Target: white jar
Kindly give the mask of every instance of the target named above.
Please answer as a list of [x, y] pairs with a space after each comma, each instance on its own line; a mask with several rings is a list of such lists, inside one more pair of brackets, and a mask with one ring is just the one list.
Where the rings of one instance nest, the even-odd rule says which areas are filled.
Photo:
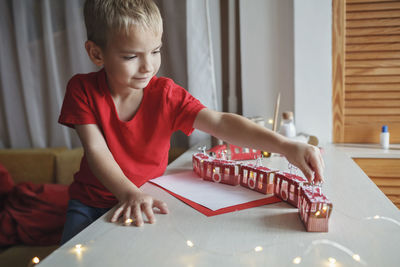
[[293, 112], [289, 111], [283, 112], [282, 117], [282, 120], [283, 118], [280, 128], [279, 133], [289, 138], [292, 138], [296, 136], [296, 131], [294, 123], [293, 114]]

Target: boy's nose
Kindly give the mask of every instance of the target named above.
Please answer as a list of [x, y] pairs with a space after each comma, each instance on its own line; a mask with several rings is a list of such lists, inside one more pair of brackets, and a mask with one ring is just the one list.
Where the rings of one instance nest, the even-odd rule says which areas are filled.
[[146, 72], [151, 72], [153, 70], [153, 66], [151, 60], [148, 58], [144, 58], [141, 65], [140, 70], [140, 71], [145, 73]]

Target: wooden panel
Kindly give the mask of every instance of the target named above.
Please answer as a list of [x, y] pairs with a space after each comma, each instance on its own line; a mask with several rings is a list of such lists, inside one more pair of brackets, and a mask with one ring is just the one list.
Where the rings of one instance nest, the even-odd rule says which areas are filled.
[[344, 143], [379, 143], [380, 139], [380, 133], [382, 125], [384, 124], [389, 126], [390, 138], [390, 143], [400, 143], [400, 135], [395, 133], [400, 131], [400, 123], [387, 123], [373, 122], [363, 123], [359, 122], [355, 124], [349, 124], [345, 121], [344, 129], [346, 134], [344, 137]]
[[369, 177], [395, 177], [400, 178], [400, 159], [392, 159], [372, 158], [354, 158], [353, 160], [360, 166]]
[[344, 93], [345, 87], [344, 83], [345, 77], [344, 73], [345, 53], [345, 4], [344, 0], [333, 0], [332, 5], [332, 64], [333, 62], [332, 71], [332, 89], [333, 93], [332, 97], [333, 117], [333, 142], [340, 143], [344, 141]]
[[[338, 89], [334, 85], [333, 95], [340, 93], [340, 99], [333, 102], [333, 110], [339, 109], [342, 116], [339, 122], [335, 122], [336, 118], [334, 114], [334, 137], [336, 131], [341, 130], [341, 139], [334, 138], [334, 142], [371, 143], [379, 143], [380, 128], [384, 124], [388, 124], [391, 135], [391, 142], [400, 142], [400, 1], [333, 0], [333, 6], [340, 7], [334, 10], [334, 15], [337, 11], [345, 13], [335, 15], [333, 19], [333, 37], [335, 37], [337, 29], [344, 31], [344, 48], [340, 47], [343, 43], [333, 42], [333, 51], [344, 53], [344, 62], [336, 64], [335, 59], [342, 59], [343, 55], [334, 55], [334, 70], [344, 76], [344, 84], [337, 83]], [[343, 21], [336, 21], [344, 16]], [[335, 123], [343, 128], [335, 126]], [[339, 88], [340, 84], [344, 88]]]
[[349, 20], [369, 19], [386, 18], [395, 18], [399, 17], [399, 10], [391, 10], [387, 11], [383, 11], [359, 12], [348, 12], [346, 15], [346, 19]]
[[357, 20], [348, 20], [346, 24], [346, 29], [353, 28], [371, 27], [394, 26], [400, 26], [400, 18], [384, 18], [382, 19], [377, 19]]
[[352, 158], [360, 167], [371, 179], [390, 200], [400, 209], [400, 159], [394, 159], [360, 158]]
[[346, 64], [346, 68], [362, 68], [381, 67], [400, 67], [400, 60], [394, 59], [389, 59], [385, 60], [347, 60], [345, 64]]
[[400, 98], [400, 87], [398, 92], [368, 92], [362, 91], [350, 92], [346, 92], [345, 95], [345, 101], [348, 100], [370, 99], [378, 100], [381, 99], [395, 99], [399, 100]]
[[375, 53], [367, 52], [347, 52], [346, 55], [346, 60], [357, 60], [376, 59], [400, 59], [400, 51], [391, 51], [389, 52], [373, 52]]
[[364, 100], [366, 99], [358, 99], [356, 100], [352, 99], [350, 100], [345, 101], [345, 108], [355, 108], [359, 107], [362, 108], [366, 107], [371, 108], [393, 108], [400, 107], [400, 99], [398, 100], [387, 99], [383, 100], [370, 99]]
[[363, 11], [371, 11], [384, 10], [388, 10], [399, 9], [400, 12], [400, 2], [396, 1], [394, 2], [387, 2], [377, 3], [371, 2], [373, 3], [367, 3], [351, 4], [346, 6], [346, 12]]
[[399, 91], [400, 87], [400, 83], [394, 83], [392, 84], [347, 84], [346, 87], [346, 92], [359, 91], [386, 91], [384, 92], [391, 91]]
[[346, 74], [347, 76], [354, 75], [358, 76], [367, 75], [371, 76], [380, 75], [400, 75], [400, 68], [346, 68]]

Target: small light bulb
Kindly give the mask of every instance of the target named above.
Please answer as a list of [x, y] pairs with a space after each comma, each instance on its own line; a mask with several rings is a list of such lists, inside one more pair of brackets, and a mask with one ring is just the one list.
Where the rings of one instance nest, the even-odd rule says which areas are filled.
[[268, 122], [269, 124], [273, 124], [274, 120], [273, 119], [269, 119]]
[[257, 252], [259, 252], [263, 250], [263, 247], [259, 246], [258, 246], [253, 249]]
[[41, 261], [40, 260], [38, 257], [34, 257], [32, 260], [32, 263], [37, 264]]
[[125, 221], [125, 225], [129, 225], [134, 221], [130, 218], [129, 218]]
[[293, 264], [300, 264], [302, 259], [301, 257], [297, 257], [293, 259]]
[[357, 254], [355, 254], [352, 256], [355, 261], [360, 262], [361, 259], [359, 255]]
[[78, 244], [76, 245], [75, 246], [76, 249], [81, 249], [82, 247], [82, 245], [80, 244]]
[[322, 213], [319, 211], [318, 211], [314, 214], [317, 216], [318, 216]]
[[336, 263], [336, 259], [331, 257], [329, 257], [328, 260], [331, 265], [334, 265]]
[[381, 218], [380, 217], [379, 215], [376, 215], [372, 218], [377, 219]]
[[327, 211], [327, 207], [328, 206], [324, 205], [322, 210], [325, 212]]
[[189, 247], [193, 247], [194, 245], [192, 241], [189, 240], [186, 242]]

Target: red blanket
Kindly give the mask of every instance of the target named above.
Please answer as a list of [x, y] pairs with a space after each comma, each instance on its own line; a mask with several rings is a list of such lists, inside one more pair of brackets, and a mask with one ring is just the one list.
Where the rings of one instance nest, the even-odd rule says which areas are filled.
[[48, 184], [35, 184], [26, 182], [15, 185], [10, 176], [3, 166], [0, 165], [0, 230], [0, 246], [4, 246], [17, 244], [40, 245], [54, 245], [59, 243], [61, 236], [64, 223], [68, 200], [68, 187], [64, 185]]

